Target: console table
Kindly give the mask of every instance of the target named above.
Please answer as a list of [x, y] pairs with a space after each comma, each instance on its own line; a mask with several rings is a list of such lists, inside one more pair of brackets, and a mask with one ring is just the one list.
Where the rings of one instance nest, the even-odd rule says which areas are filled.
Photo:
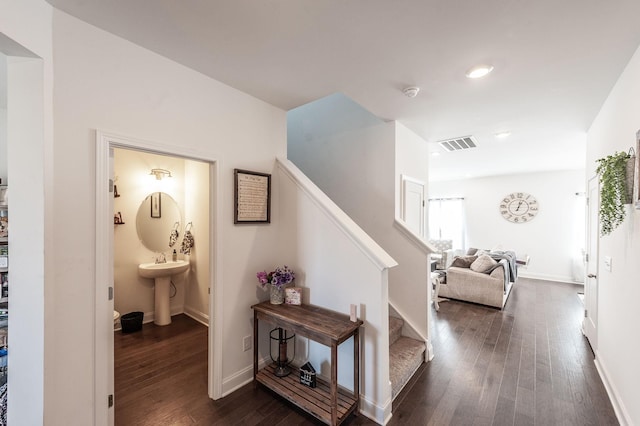
[[[352, 413], [357, 412], [359, 404], [359, 328], [363, 323], [360, 319], [353, 323], [347, 315], [311, 305], [274, 305], [267, 301], [252, 306], [254, 313], [254, 381], [260, 383], [325, 423], [332, 425], [339, 425]], [[316, 388], [307, 387], [299, 382], [299, 372], [296, 368], [291, 374], [285, 377], [276, 377], [272, 365], [258, 371], [258, 320], [292, 331], [297, 335], [306, 337], [331, 348], [331, 378], [329, 383], [318, 379]], [[337, 381], [338, 361], [337, 346], [353, 336], [354, 354], [354, 389], [353, 393], [339, 387]]]

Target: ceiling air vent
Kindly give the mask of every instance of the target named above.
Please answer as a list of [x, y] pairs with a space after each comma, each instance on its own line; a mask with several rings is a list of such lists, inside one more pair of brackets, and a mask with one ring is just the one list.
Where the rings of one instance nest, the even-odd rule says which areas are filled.
[[476, 143], [475, 139], [471, 136], [466, 136], [464, 137], [456, 138], [442, 141], [438, 142], [443, 148], [450, 152], [460, 150], [464, 150], [476, 147]]

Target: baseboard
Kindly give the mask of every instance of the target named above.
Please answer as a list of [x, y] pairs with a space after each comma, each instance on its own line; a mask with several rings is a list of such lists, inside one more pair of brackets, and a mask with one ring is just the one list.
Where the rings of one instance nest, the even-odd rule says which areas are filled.
[[432, 361], [435, 355], [434, 349], [432, 344], [431, 341], [432, 340], [427, 340], [426, 345], [426, 357], [425, 362], [429, 362]]
[[594, 362], [597, 370], [611, 402], [618, 421], [621, 426], [627, 426], [632, 425], [629, 415], [622, 401], [619, 397], [615, 386], [609, 379], [609, 375], [605, 366], [599, 360], [600, 358], [599, 353], [596, 349], [596, 356]]
[[185, 306], [184, 310], [184, 314], [188, 316], [198, 322], [208, 327], [209, 325], [209, 316], [192, 308]]
[[521, 278], [526, 278], [530, 279], [551, 281], [575, 284], [585, 284], [582, 282], [578, 282], [574, 281], [572, 277], [564, 276], [559, 276], [543, 274], [533, 274], [518, 270], [518, 278], [523, 277]]
[[377, 423], [381, 425], [386, 425], [390, 420], [392, 416], [392, 402], [390, 398], [383, 406], [379, 406], [373, 402], [369, 400], [362, 395], [360, 395], [360, 408], [359, 413], [364, 416]]
[[[228, 377], [223, 379], [222, 390], [222, 398], [232, 393], [243, 386], [253, 381], [253, 364], [243, 369]], [[264, 358], [259, 361], [258, 369], [261, 369], [265, 367], [270, 360]]]

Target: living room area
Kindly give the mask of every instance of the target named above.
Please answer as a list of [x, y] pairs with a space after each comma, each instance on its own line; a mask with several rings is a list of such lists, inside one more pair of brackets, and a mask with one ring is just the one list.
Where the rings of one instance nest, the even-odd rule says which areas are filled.
[[[443, 274], [451, 265], [455, 256], [471, 255], [475, 249], [514, 256], [517, 267], [517, 276], [566, 283], [582, 283], [584, 279], [583, 257], [585, 240], [585, 207], [584, 170], [572, 170], [544, 171], [496, 176], [431, 181], [429, 185], [429, 239], [439, 251], [432, 256], [437, 260], [431, 267]], [[523, 209], [523, 201], [517, 201], [520, 194], [535, 202], [534, 210], [521, 221], [505, 213], [505, 199], [516, 198], [515, 208]], [[431, 163], [437, 167], [437, 159]]]

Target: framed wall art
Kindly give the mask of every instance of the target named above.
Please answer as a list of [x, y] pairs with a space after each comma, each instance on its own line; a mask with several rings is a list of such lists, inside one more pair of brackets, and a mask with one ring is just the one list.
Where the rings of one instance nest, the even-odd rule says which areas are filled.
[[271, 180], [271, 175], [263, 173], [248, 171], [235, 168], [234, 173], [234, 224], [243, 224], [270, 223]]
[[161, 193], [159, 192], [155, 192], [151, 194], [150, 207], [151, 210], [150, 213], [151, 218], [161, 218]]

